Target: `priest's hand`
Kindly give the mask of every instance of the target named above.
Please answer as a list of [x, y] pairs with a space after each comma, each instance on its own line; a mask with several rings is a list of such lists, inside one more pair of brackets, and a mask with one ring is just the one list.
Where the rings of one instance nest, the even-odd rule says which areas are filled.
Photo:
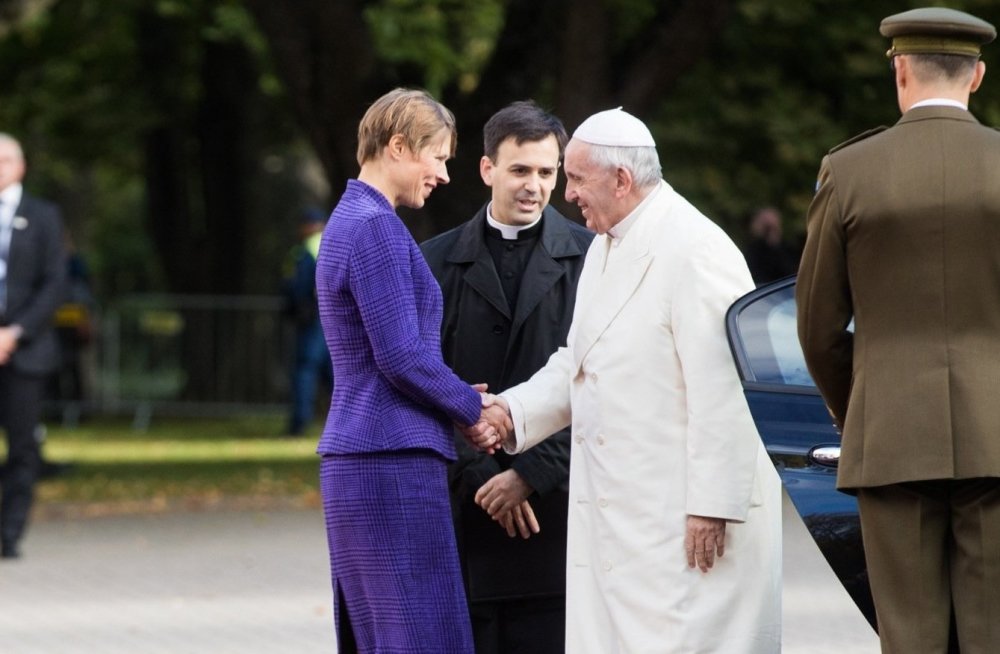
[[509, 512], [528, 498], [534, 490], [514, 469], [509, 469], [495, 475], [484, 483], [475, 494], [475, 502], [495, 520], [499, 520], [500, 516]]
[[726, 524], [725, 519], [688, 515], [687, 520], [685, 541], [684, 543], [688, 564], [690, 568], [698, 567], [704, 573], [713, 567], [716, 557], [722, 558], [724, 551], [724, 544]]
[[524, 500], [510, 511], [496, 518], [501, 527], [505, 529], [509, 537], [513, 538], [520, 534], [523, 539], [528, 539], [532, 534], [536, 534], [540, 532], [540, 526], [528, 500]]

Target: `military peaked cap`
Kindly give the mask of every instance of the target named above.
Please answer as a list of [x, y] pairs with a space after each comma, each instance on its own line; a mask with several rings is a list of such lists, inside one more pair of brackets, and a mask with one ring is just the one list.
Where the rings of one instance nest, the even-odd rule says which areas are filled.
[[996, 38], [996, 29], [992, 24], [964, 12], [941, 7], [930, 7], [910, 10], [887, 17], [880, 23], [880, 34], [892, 39], [892, 46], [886, 53], [889, 58], [902, 54], [952, 54], [979, 57], [981, 45], [991, 42]]

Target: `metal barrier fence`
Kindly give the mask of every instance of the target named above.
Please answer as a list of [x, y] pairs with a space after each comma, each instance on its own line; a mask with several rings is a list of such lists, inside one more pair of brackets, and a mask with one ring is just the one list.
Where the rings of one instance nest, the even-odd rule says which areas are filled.
[[[283, 411], [287, 408], [291, 359], [294, 346], [294, 329], [282, 314], [282, 297], [278, 296], [133, 295], [122, 298], [96, 319], [98, 334], [91, 356], [82, 410], [111, 414], [134, 413], [137, 426], [144, 426], [153, 412], [176, 415], [222, 415], [247, 412], [264, 413]], [[63, 398], [56, 401], [65, 421], [82, 408]]]

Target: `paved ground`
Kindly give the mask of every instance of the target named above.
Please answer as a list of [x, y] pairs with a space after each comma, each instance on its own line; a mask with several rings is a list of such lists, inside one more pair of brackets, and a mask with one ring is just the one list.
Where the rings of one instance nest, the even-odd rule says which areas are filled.
[[[5, 654], [304, 654], [334, 652], [324, 526], [319, 512], [314, 510], [226, 511], [101, 518], [48, 520], [35, 524], [24, 544], [25, 556], [21, 560], [0, 563], [0, 650]], [[878, 651], [876, 638], [832, 576], [800, 522], [789, 514], [786, 500], [785, 543], [785, 654], [873, 654]]]

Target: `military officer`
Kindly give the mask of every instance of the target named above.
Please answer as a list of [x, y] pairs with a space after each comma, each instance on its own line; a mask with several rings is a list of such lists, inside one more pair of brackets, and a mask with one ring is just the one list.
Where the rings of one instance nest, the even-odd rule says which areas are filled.
[[843, 436], [838, 486], [858, 495], [864, 543], [883, 652], [947, 652], [952, 606], [962, 654], [1000, 652], [1000, 437], [1000, 404], [994, 395], [1000, 366], [1000, 132], [981, 125], [968, 110], [969, 96], [979, 88], [985, 73], [979, 47], [995, 39], [995, 27], [964, 12], [925, 7], [884, 18], [880, 32], [893, 40], [887, 54], [893, 67], [901, 118], [894, 126], [869, 132], [831, 150], [821, 163], [817, 193], [808, 212], [808, 233], [797, 286], [799, 334], [809, 368]]

